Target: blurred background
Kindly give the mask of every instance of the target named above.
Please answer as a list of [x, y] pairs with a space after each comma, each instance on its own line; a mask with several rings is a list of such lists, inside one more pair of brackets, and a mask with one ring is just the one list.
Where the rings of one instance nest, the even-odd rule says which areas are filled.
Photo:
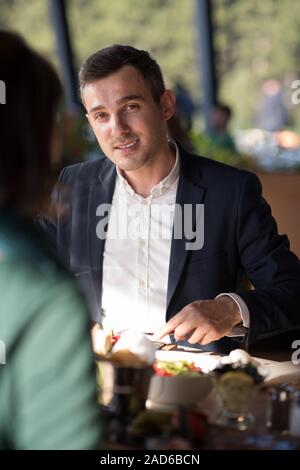
[[289, 0], [147, 0], [0, 0], [0, 28], [19, 32], [31, 45], [54, 64], [64, 83], [67, 100], [62, 108], [61, 122], [64, 139], [64, 164], [97, 157], [100, 151], [88, 126], [77, 94], [77, 73], [81, 63], [93, 52], [105, 46], [115, 43], [130, 44], [150, 51], [161, 66], [167, 85], [177, 93], [177, 114], [170, 124], [169, 132], [187, 148], [197, 153], [226, 163], [255, 171], [261, 179], [264, 194], [271, 206], [281, 232], [288, 234], [294, 251], [300, 256], [300, 64], [300, 3]]

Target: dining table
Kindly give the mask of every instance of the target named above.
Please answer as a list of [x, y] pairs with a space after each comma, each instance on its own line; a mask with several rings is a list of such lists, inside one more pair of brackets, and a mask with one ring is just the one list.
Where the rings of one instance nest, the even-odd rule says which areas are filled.
[[[270, 408], [273, 404], [271, 400], [271, 393], [275, 390], [291, 390], [295, 393], [300, 390], [300, 366], [297, 362], [292, 360], [291, 351], [278, 350], [273, 352], [259, 350], [259, 356], [251, 355], [255, 362], [264, 371], [265, 379], [250, 407], [250, 411], [254, 417], [254, 423], [248, 429], [241, 431], [219, 424], [217, 418], [222, 409], [222, 402], [214, 386], [211, 391], [206, 397], [197, 404], [197, 412], [205, 416], [205, 430], [199, 448], [204, 449], [219, 450], [279, 450], [283, 449], [300, 450], [300, 435], [292, 435], [289, 431], [289, 420], [281, 427], [270, 422]], [[209, 374], [220, 362], [222, 355], [215, 353], [189, 347], [171, 344], [161, 344], [156, 351], [156, 359], [162, 361], [185, 361], [192, 362], [205, 373]], [[172, 448], [176, 449], [178, 444], [174, 441], [174, 447], [163, 436], [157, 435], [152, 443], [151, 439], [137, 445], [113, 441], [106, 438], [104, 444], [105, 448], [126, 450], [152, 448], [159, 450]], [[183, 440], [189, 448], [194, 448], [187, 440]], [[288, 403], [289, 409], [285, 409], [284, 413], [289, 413], [291, 404]]]

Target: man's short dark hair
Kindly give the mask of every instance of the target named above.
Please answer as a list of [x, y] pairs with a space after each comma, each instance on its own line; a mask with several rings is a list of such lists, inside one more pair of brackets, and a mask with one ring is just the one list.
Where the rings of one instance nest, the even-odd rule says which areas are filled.
[[81, 96], [86, 85], [95, 81], [106, 77], [116, 72], [125, 66], [131, 66], [137, 70], [142, 76], [145, 81], [149, 86], [154, 100], [159, 104], [161, 96], [165, 90], [165, 86], [160, 67], [147, 51], [137, 49], [131, 46], [125, 45], [112, 45], [96, 52], [89, 57], [83, 64], [80, 70], [79, 76]]

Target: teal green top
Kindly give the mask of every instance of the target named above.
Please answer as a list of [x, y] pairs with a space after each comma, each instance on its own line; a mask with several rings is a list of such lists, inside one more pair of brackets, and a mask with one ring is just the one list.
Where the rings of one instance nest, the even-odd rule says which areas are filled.
[[10, 214], [0, 212], [0, 423], [0, 449], [90, 449], [99, 446], [100, 427], [96, 397], [96, 385], [91, 343], [88, 328], [88, 317], [84, 303], [72, 280], [51, 254], [33, 225]]

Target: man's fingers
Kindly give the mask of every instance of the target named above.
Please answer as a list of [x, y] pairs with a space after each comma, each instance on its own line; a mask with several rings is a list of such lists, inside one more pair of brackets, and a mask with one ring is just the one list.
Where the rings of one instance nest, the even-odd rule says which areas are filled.
[[219, 340], [224, 334], [224, 328], [220, 328], [220, 305], [214, 301], [204, 301], [194, 302], [185, 307], [168, 322], [154, 335], [153, 339], [160, 339], [164, 336], [173, 333], [176, 340], [178, 341], [186, 339], [192, 344], [198, 343], [203, 344], [207, 344], [213, 341]]
[[208, 334], [205, 334], [201, 340], [201, 344], [204, 345], [206, 345], [212, 342], [213, 341], [215, 341], [220, 338], [215, 338]]
[[158, 340], [171, 333], [173, 333], [173, 332], [176, 327], [176, 323], [169, 321], [159, 330], [153, 334], [153, 341]]
[[182, 312], [184, 311], [181, 311], [178, 313], [167, 322], [163, 327], [153, 334], [153, 340], [158, 340], [167, 335], [174, 332], [174, 331], [177, 327], [182, 321]]
[[189, 343], [194, 344], [198, 343], [204, 345], [206, 345], [221, 338], [219, 337], [221, 336], [215, 336], [209, 333], [203, 329], [198, 329], [194, 331], [194, 332], [188, 340]]
[[197, 327], [198, 326], [191, 322], [187, 321], [189, 320], [184, 320], [179, 326], [175, 328], [174, 332], [174, 336], [176, 340], [181, 340], [185, 339], [193, 334], [194, 331]]
[[198, 343], [203, 344], [202, 342], [206, 334], [206, 332], [204, 329], [200, 328], [196, 328], [193, 333], [188, 339], [188, 342], [192, 344], [194, 344]]

